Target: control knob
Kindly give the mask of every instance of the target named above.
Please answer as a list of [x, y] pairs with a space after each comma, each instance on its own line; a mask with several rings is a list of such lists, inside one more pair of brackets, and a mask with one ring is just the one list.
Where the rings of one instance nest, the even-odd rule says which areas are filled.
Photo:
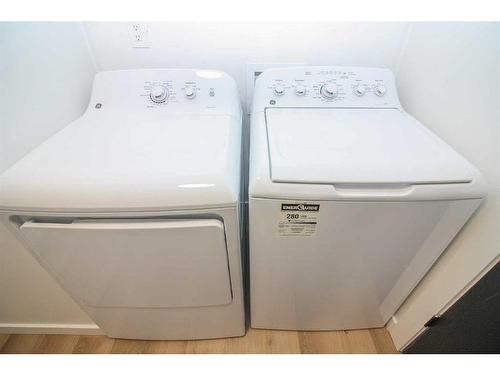
[[283, 86], [279, 85], [278, 85], [274, 87], [274, 91], [275, 95], [280, 96], [284, 94], [285, 92], [285, 88]]
[[360, 97], [364, 95], [365, 94], [367, 90], [367, 86], [364, 84], [356, 84], [358, 85], [354, 86], [353, 93], [354, 91], [355, 95], [360, 96]]
[[322, 85], [320, 89], [320, 94], [324, 97], [330, 99], [336, 98], [338, 94], [338, 89], [336, 85], [334, 84], [327, 83], [327, 84]]
[[150, 89], [150, 97], [153, 102], [158, 103], [162, 103], [167, 99], [168, 95], [167, 89], [163, 86], [159, 85], [156, 85]]
[[387, 90], [385, 86], [381, 84], [379, 84], [375, 86], [375, 94], [380, 97], [384, 96], [386, 94]]
[[303, 85], [298, 85], [295, 87], [295, 91], [296, 95], [301, 96], [305, 95], [306, 91], [306, 87]]
[[194, 99], [196, 96], [196, 92], [194, 88], [189, 86], [186, 86], [184, 91], [186, 98], [190, 99]]

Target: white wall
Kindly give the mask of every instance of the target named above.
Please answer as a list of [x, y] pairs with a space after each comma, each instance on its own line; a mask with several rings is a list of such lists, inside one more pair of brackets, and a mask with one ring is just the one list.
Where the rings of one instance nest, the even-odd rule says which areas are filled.
[[[82, 114], [88, 103], [92, 80], [95, 70], [82, 26], [74, 23], [0, 23], [0, 172], [12, 164], [50, 136]], [[0, 226], [0, 328], [11, 325], [41, 323], [93, 323], [27, 252], [5, 227]]]
[[486, 201], [449, 247], [430, 272], [396, 314], [397, 323], [392, 322], [388, 327], [397, 347], [401, 348], [420, 330], [428, 319], [442, 310], [484, 268], [500, 254], [500, 56], [500, 24], [453, 23], [449, 24], [424, 24], [414, 24], [411, 29], [397, 68], [397, 79], [400, 96], [404, 108], [445, 140], [481, 170], [489, 185], [488, 197]]
[[81, 25], [66, 23], [0, 23], [0, 109], [2, 124], [0, 128], [2, 157], [0, 167], [0, 171], [11, 165], [34, 147], [69, 123], [81, 114], [87, 105], [90, 91], [91, 83], [95, 70]]

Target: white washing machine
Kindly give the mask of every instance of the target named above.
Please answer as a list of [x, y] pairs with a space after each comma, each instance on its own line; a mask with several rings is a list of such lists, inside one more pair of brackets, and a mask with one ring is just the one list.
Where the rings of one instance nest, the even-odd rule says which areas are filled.
[[257, 328], [308, 330], [341, 330], [383, 326], [402, 303], [478, 207], [486, 193], [484, 181], [477, 169], [403, 109], [399, 103], [393, 74], [387, 69], [343, 67], [303, 67], [267, 70], [257, 79], [252, 110], [249, 193], [251, 326]]
[[166, 70], [130, 70], [103, 72], [96, 75], [89, 106], [84, 115], [47, 140], [2, 174], [0, 178], [0, 212], [4, 221], [33, 254], [40, 263], [105, 332], [110, 337], [144, 339], [197, 339], [244, 335], [245, 331], [240, 242], [242, 231], [240, 190], [241, 110], [236, 84], [228, 75], [218, 71]]

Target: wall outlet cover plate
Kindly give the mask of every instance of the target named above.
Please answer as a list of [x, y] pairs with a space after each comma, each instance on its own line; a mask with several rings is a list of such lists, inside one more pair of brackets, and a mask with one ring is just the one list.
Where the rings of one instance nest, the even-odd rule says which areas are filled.
[[132, 48], [150, 48], [149, 31], [149, 25], [146, 23], [132, 23], [129, 27], [130, 38], [131, 42]]

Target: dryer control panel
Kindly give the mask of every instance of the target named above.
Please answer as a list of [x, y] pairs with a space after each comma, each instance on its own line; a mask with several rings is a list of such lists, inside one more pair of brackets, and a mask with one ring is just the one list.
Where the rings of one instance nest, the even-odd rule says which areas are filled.
[[262, 73], [257, 80], [254, 93], [253, 112], [273, 107], [327, 107], [382, 108], [401, 108], [396, 90], [394, 75], [390, 70], [379, 68], [347, 67], [334, 67], [316, 66], [314, 67], [295, 67], [279, 69], [271, 69]]
[[239, 98], [237, 87], [233, 79], [225, 73], [219, 71], [187, 69], [144, 69], [142, 70], [132, 70], [110, 71], [98, 73], [95, 78], [89, 110], [98, 110], [103, 111], [114, 110], [139, 112], [144, 114], [165, 111], [172, 113], [184, 112], [192, 113], [230, 114], [239, 112]]

